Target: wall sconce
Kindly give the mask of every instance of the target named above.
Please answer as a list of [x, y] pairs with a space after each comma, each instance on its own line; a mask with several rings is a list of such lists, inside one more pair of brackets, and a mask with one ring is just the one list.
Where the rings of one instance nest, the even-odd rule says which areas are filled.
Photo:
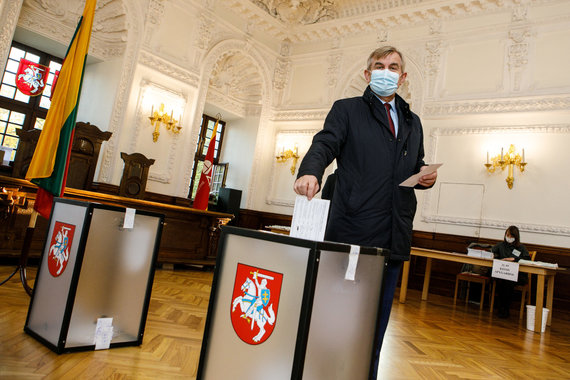
[[290, 159], [292, 159], [292, 165], [290, 169], [292, 175], [294, 175], [295, 174], [297, 162], [299, 158], [297, 145], [295, 143], [294, 150], [289, 149], [285, 150], [283, 146], [282, 150], [276, 155], [276, 159], [278, 163], [284, 163]]
[[154, 111], [154, 106], [152, 106], [151, 111], [151, 116], [149, 116], [150, 123], [155, 128], [152, 134], [153, 138], [153, 142], [157, 142], [158, 138], [160, 134], [159, 129], [160, 125], [165, 125], [166, 129], [174, 134], [179, 134], [182, 128], [183, 127], [179, 124], [179, 120], [175, 120], [173, 117], [173, 110], [169, 116], [164, 110], [164, 105], [165, 104], [161, 103], [158, 111]]
[[496, 169], [500, 167], [502, 171], [508, 166], [508, 175], [506, 179], [507, 184], [509, 189], [512, 189], [514, 180], [514, 166], [518, 167], [521, 173], [524, 172], [527, 163], [525, 160], [525, 152], [523, 147], [522, 152], [522, 156], [517, 153], [515, 155], [515, 148], [513, 144], [511, 144], [506, 154], [505, 155], [502, 147], [500, 155], [495, 156], [491, 158], [491, 162], [489, 159], [489, 152], [487, 152], [487, 161], [484, 165], [489, 173], [494, 173]]

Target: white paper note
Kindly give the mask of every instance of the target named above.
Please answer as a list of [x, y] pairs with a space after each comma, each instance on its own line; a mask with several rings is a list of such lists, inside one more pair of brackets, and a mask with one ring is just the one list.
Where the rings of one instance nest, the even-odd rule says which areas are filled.
[[494, 261], [493, 259], [492, 277], [499, 278], [516, 282], [518, 280], [519, 264], [515, 262], [511, 261], [499, 260], [495, 259]]
[[318, 241], [323, 241], [325, 233], [330, 201], [314, 198], [310, 202], [305, 195], [296, 197], [291, 226], [290, 236], [295, 237]]
[[435, 172], [439, 167], [443, 165], [442, 163], [438, 164], [433, 164], [425, 166], [426, 169], [409, 177], [409, 178], [402, 182], [399, 186], [408, 187], [413, 187], [418, 184], [419, 180], [419, 178], [425, 175]]
[[355, 279], [355, 274], [358, 262], [360, 250], [360, 246], [355, 245], [351, 245], [351, 247], [349, 255], [349, 259], [347, 269], [345, 275], [345, 279], [348, 280], [354, 281]]
[[112, 324], [113, 318], [97, 318], [97, 324], [95, 334], [94, 342], [95, 346], [95, 350], [106, 349], [110, 348], [110, 343], [112, 339], [113, 333], [113, 328]]
[[126, 208], [124, 219], [124, 221], [123, 228], [128, 229], [132, 229], [134, 226], [134, 224], [136, 209], [130, 208]]

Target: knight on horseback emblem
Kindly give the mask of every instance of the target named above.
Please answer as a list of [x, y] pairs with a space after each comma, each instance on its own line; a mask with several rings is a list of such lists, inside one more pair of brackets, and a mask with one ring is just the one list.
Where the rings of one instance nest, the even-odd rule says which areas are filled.
[[49, 67], [28, 60], [21, 58], [16, 76], [16, 87], [24, 94], [30, 96], [37, 96], [42, 93], [47, 83], [47, 77], [49, 74]]
[[236, 273], [236, 277], [232, 299], [231, 314], [232, 325], [238, 336], [245, 342], [251, 344], [259, 344], [264, 342], [271, 334], [275, 326], [276, 317], [283, 274], [281, 274], [242, 264], [238, 264]]

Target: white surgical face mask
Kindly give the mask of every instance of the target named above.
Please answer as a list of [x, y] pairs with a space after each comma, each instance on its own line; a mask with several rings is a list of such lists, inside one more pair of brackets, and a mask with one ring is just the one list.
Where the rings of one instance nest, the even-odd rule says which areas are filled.
[[516, 240], [512, 237], [505, 237], [505, 241], [510, 244], [511, 244]]
[[371, 75], [370, 86], [373, 92], [380, 96], [389, 96], [395, 93], [398, 87], [398, 82], [400, 77], [399, 74], [394, 72], [387, 69], [381, 70], [375, 70], [371, 71]]

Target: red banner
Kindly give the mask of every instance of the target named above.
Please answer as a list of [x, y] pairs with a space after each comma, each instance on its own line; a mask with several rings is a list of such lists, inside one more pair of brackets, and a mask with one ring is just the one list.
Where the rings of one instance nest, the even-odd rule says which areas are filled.
[[203, 210], [207, 210], [208, 206], [209, 195], [211, 190], [211, 183], [213, 171], [213, 164], [215, 148], [219, 119], [215, 124], [211, 138], [209, 143], [200, 178], [193, 204], [193, 208]]
[[16, 87], [24, 94], [30, 96], [37, 96], [41, 94], [45, 88], [49, 71], [49, 67], [21, 58], [16, 76]]

